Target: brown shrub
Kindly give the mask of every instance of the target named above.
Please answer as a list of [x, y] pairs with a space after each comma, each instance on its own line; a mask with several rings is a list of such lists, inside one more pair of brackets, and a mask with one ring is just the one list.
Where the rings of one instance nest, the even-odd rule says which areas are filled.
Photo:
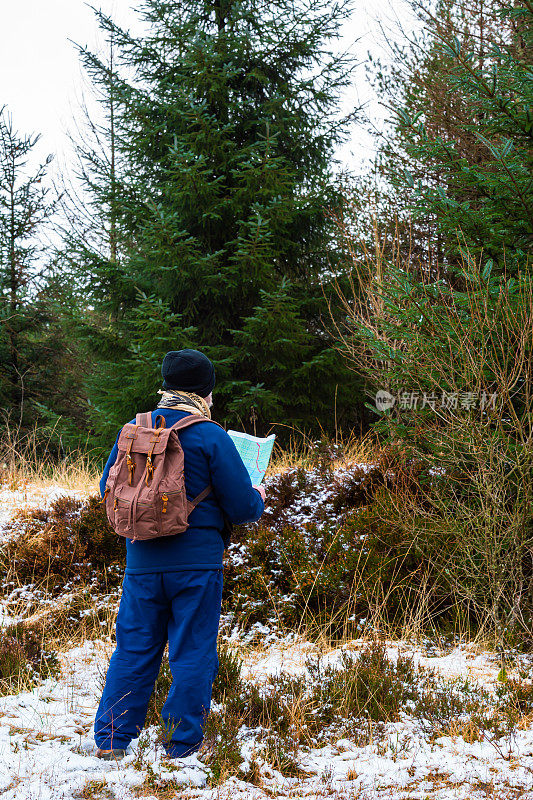
[[36, 679], [57, 675], [59, 671], [59, 665], [55, 653], [45, 648], [44, 632], [36, 626], [29, 626], [20, 623], [0, 628], [0, 694], [3, 695], [29, 688], [33, 685]]
[[[52, 503], [49, 509], [26, 510], [15, 515], [5, 532], [17, 534], [7, 541], [0, 555], [0, 574], [4, 586], [37, 583], [45, 586], [49, 593], [64, 588], [66, 584], [84, 584], [96, 577], [101, 587], [116, 585], [122, 577], [120, 573], [113, 565], [123, 566], [125, 559], [124, 542], [114, 533], [108, 524], [103, 507], [96, 496], [85, 502], [69, 497], [63, 497]], [[22, 526], [23, 532], [18, 534]]]

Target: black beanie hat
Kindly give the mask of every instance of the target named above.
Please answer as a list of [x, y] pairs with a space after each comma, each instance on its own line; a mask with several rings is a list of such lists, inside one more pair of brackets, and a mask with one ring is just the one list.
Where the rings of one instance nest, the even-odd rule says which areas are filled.
[[166, 354], [163, 361], [161, 371], [163, 378], [163, 388], [193, 392], [203, 397], [207, 397], [211, 392], [215, 384], [215, 372], [213, 363], [202, 353], [193, 349], [185, 349], [178, 351], [171, 351]]

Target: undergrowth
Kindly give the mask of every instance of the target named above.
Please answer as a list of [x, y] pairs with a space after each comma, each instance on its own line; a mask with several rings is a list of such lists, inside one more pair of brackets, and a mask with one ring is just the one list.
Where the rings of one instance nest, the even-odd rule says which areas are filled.
[[24, 625], [20, 623], [0, 627], [0, 695], [7, 695], [32, 688], [38, 680], [49, 677], [57, 677], [59, 673], [59, 665], [55, 651], [49, 650], [40, 630], [35, 627]]
[[[266, 512], [258, 523], [236, 528], [226, 559], [223, 607], [224, 632], [235, 629], [247, 645], [270, 631], [300, 633], [311, 639], [315, 629], [330, 642], [370, 635], [374, 638], [358, 652], [345, 648], [334, 662], [318, 655], [309, 658], [301, 675], [278, 674], [258, 683], [244, 678], [238, 653], [222, 640], [219, 650], [220, 667], [213, 689], [213, 707], [205, 722], [205, 755], [212, 785], [218, 785], [233, 774], [259, 785], [267, 769], [289, 776], [301, 775], [302, 752], [347, 738], [361, 746], [376, 741], [387, 752], [387, 726], [409, 715], [432, 741], [442, 736], [460, 736], [468, 742], [488, 739], [496, 745], [533, 718], [533, 683], [527, 670], [510, 681], [505, 674], [494, 692], [460, 679], [447, 679], [418, 665], [412, 656], [389, 657], [379, 631], [405, 630], [405, 620], [419, 619], [421, 631], [428, 622], [443, 632], [458, 613], [446, 575], [436, 569], [432, 552], [458, 535], [451, 520], [440, 520], [432, 505], [435, 490], [445, 491], [446, 476], [433, 474], [404, 448], [382, 448], [371, 464], [341, 463], [333, 448], [317, 448], [307, 468], [293, 467], [268, 479]], [[16, 626], [3, 627], [0, 642], [0, 692], [17, 691], [58, 670], [52, 644], [62, 637], [81, 638], [110, 635], [125, 564], [125, 542], [110, 529], [97, 497], [85, 502], [64, 497], [45, 509], [17, 514], [6, 531], [9, 537], [0, 555], [0, 576], [5, 610], [20, 619]], [[158, 725], [160, 745], [169, 734], [161, 723], [161, 711], [173, 679], [165, 656], [149, 705], [146, 726]]]
[[4, 530], [9, 537], [0, 550], [0, 590], [4, 606], [8, 613], [40, 629], [51, 639], [70, 637], [80, 639], [108, 634], [123, 575], [125, 563], [124, 543], [109, 527], [98, 498], [91, 498], [86, 502], [69, 497], [62, 497], [51, 504], [49, 508], [24, 510], [14, 516]]
[[[242, 677], [240, 659], [228, 645], [222, 644], [219, 649], [220, 669], [213, 690], [214, 707], [205, 722], [205, 758], [210, 768], [211, 783], [217, 785], [234, 773], [253, 783], [259, 783], [262, 768], [274, 769], [287, 776], [299, 776], [302, 752], [348, 737], [360, 746], [388, 740], [387, 724], [397, 722], [406, 714], [417, 720], [430, 741], [444, 735], [460, 735], [468, 741], [485, 738], [498, 742], [504, 737], [511, 737], [521, 723], [533, 713], [533, 684], [529, 673], [502, 684], [493, 692], [471, 684], [467, 680], [447, 679], [432, 670], [417, 666], [412, 656], [389, 657], [382, 641], [374, 638], [358, 653], [346, 649], [336, 663], [327, 663], [319, 656], [308, 659], [303, 674], [294, 676], [281, 672], [259, 685]], [[247, 741], [247, 756], [242, 753], [242, 744]], [[250, 737], [254, 741], [253, 754], [250, 758]]]
[[[389, 447], [381, 450], [373, 463], [352, 465], [333, 470], [333, 457], [320, 459], [313, 469], [294, 468], [272, 478], [267, 486], [267, 507], [260, 521], [254, 525], [236, 529], [225, 568], [225, 595], [243, 630], [257, 628], [261, 636], [263, 625], [312, 634], [313, 630], [326, 631], [330, 640], [352, 638], [361, 634], [361, 621], [377, 615], [392, 635], [403, 632], [408, 621], [417, 618], [420, 627], [453, 624], [454, 605], [446, 576], [436, 570], [431, 557], [431, 547], [438, 547], [440, 537], [433, 531], [427, 535], [423, 514], [433, 485], [438, 478], [429, 474], [427, 467], [401, 448]], [[408, 497], [420, 506], [420, 519], [402, 514], [403, 500]]]
[[[373, 463], [341, 463], [336, 447], [325, 444], [317, 446], [307, 469], [300, 466], [272, 476], [267, 483], [267, 505], [260, 522], [235, 528], [225, 562], [222, 630], [234, 629], [250, 643], [266, 634], [293, 631], [311, 639], [326, 636], [330, 642], [346, 640], [376, 629], [398, 637], [479, 627], [482, 621], [465, 602], [458, 602], [447, 570], [439, 567], [437, 554], [459, 547], [464, 532], [454, 526], [454, 520], [439, 516], [433, 504], [436, 495], [446, 491], [446, 475], [430, 473], [426, 464], [412, 456], [406, 447], [388, 446], [376, 451]], [[69, 498], [58, 499], [49, 509], [25, 511], [15, 516], [5, 531], [12, 535], [0, 554], [0, 579], [7, 610], [22, 608], [26, 619], [48, 604], [47, 625], [54, 621], [64, 635], [80, 638], [110, 634], [124, 568], [125, 542], [110, 529], [98, 497], [85, 502]], [[518, 644], [510, 625], [506, 631], [507, 644]]]

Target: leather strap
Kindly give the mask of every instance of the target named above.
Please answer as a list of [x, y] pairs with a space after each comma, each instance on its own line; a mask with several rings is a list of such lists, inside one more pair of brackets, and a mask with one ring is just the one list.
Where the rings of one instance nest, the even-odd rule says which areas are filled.
[[[221, 426], [216, 421], [206, 417], [194, 414], [191, 415], [180, 420], [170, 428], [174, 430], [181, 430], [191, 426], [191, 425], [202, 422], [209, 422]], [[205, 489], [200, 492], [192, 501], [187, 501], [188, 516], [192, 511], [212, 490], [212, 486], [208, 485]]]
[[205, 489], [200, 492], [192, 501], [187, 501], [188, 509], [188, 514], [190, 514], [195, 507], [204, 499], [207, 497], [212, 490], [212, 486], [208, 485]]
[[[195, 414], [191, 414], [175, 423], [175, 424], [170, 427], [177, 430], [186, 428], [199, 422], [209, 422], [222, 427], [219, 423], [209, 418]], [[136, 416], [135, 424], [147, 428], [153, 428], [152, 417], [152, 412], [146, 412], [142, 413], [138, 413]], [[166, 422], [165, 417], [161, 414], [157, 414], [156, 419], [156, 425], [158, 422], [158, 427], [166, 428]]]

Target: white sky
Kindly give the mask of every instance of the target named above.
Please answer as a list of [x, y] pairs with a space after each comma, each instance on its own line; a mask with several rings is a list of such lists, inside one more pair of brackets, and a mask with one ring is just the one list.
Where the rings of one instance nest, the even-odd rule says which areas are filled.
[[[0, 0], [0, 106], [7, 105], [19, 134], [41, 133], [40, 154], [54, 153], [58, 164], [69, 164], [69, 146], [66, 133], [77, 113], [84, 83], [74, 42], [97, 50], [102, 45], [93, 12], [84, 0]], [[353, 50], [361, 61], [369, 50], [376, 52], [378, 48], [380, 19], [387, 26], [393, 24], [394, 10], [400, 8], [402, 0], [360, 0], [357, 10], [346, 27], [343, 45]], [[358, 169], [362, 159], [372, 155], [372, 141], [357, 127], [349, 143], [340, 152], [342, 160], [352, 168]], [[93, 0], [95, 6], [112, 15], [122, 26], [131, 28], [136, 26], [135, 0]], [[361, 66], [355, 85], [346, 94], [343, 104], [347, 110], [370, 98], [370, 114], [378, 120], [382, 113], [372, 97]]]

